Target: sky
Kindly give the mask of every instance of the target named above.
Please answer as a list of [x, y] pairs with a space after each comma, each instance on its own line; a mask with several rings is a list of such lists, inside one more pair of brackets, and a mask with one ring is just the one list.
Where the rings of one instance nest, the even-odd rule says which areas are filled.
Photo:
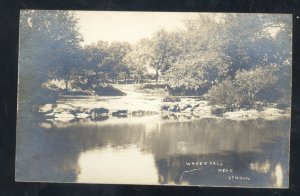
[[83, 45], [93, 43], [102, 40], [110, 42], [115, 41], [126, 41], [130, 43], [134, 43], [142, 38], [146, 38], [151, 36], [155, 32], [163, 28], [168, 31], [172, 31], [178, 29], [184, 29], [183, 20], [185, 19], [192, 18], [198, 15], [198, 13], [158, 12], [138, 12], [96, 11], [77, 11], [75, 14], [79, 20], [78, 23], [79, 27], [84, 39]]
[[[142, 12], [110, 11], [76, 11], [75, 14], [78, 19], [79, 32], [83, 35], [84, 40], [82, 46], [97, 42], [100, 40], [111, 42], [116, 41], [125, 41], [134, 44], [139, 40], [143, 38], [148, 38], [156, 32], [163, 28], [168, 31], [173, 31], [177, 29], [185, 29], [183, 21], [186, 19], [190, 19], [199, 16], [200, 13], [190, 12]], [[208, 15], [214, 18], [217, 22], [222, 20], [222, 13], [201, 13], [201, 15]], [[278, 29], [270, 28], [269, 31], [272, 35], [276, 35]]]

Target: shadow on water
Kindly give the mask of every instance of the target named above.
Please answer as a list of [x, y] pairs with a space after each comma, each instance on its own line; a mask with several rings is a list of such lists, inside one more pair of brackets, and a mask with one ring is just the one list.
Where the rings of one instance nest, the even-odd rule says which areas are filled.
[[[266, 121], [261, 119], [245, 121], [237, 121], [221, 119], [201, 119], [184, 122], [167, 122], [160, 120], [155, 121], [151, 119], [147, 121], [133, 122], [128, 118], [118, 123], [97, 122], [93, 121], [69, 123], [67, 127], [56, 127], [42, 128], [38, 125], [41, 121], [33, 122], [25, 118], [19, 118], [18, 123], [22, 124], [17, 133], [17, 146], [16, 179], [28, 181], [82, 182], [101, 183], [168, 184], [206, 185], [217, 186], [233, 186], [284, 187], [288, 185], [289, 120]], [[212, 165], [214, 161], [218, 165]], [[203, 165], [205, 161], [208, 165]]]
[[279, 160], [267, 153], [251, 152], [246, 152], [240, 153], [229, 151], [225, 153], [216, 153], [204, 155], [188, 155], [176, 156], [158, 160], [156, 162], [159, 172], [159, 183], [164, 184], [202, 185], [213, 186], [234, 186], [257, 187], [288, 187], [288, 159], [282, 154], [277, 154], [277, 156], [282, 156], [286, 158]]

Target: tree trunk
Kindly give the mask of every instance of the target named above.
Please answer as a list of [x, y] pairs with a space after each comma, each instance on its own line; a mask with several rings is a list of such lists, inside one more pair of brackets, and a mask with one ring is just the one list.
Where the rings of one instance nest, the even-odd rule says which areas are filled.
[[158, 74], [158, 69], [156, 69], [156, 76], [155, 74], [156, 80], [156, 84], [158, 82], [159, 72]]
[[[100, 76], [99, 77], [99, 72], [97, 70], [96, 75], [97, 80], [95, 81], [99, 81]], [[99, 86], [99, 83], [97, 82], [93, 82], [98, 84], [94, 84], [97, 86]], [[102, 81], [102, 77], [100, 80], [101, 81]]]
[[68, 79], [64, 80], [65, 84], [65, 91], [68, 92], [68, 80], [66, 80]]
[[255, 98], [255, 93], [250, 91], [248, 92], [248, 96], [250, 100], [249, 100], [251, 107], [254, 105], [254, 98], [255, 100], [254, 96]]

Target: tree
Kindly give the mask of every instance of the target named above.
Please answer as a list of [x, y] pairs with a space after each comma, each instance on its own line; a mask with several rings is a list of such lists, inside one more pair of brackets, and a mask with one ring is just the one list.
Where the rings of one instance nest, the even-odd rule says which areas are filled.
[[84, 48], [85, 60], [85, 64], [84, 69], [81, 75], [83, 76], [82, 79], [85, 84], [86, 85], [80, 85], [87, 89], [92, 89], [97, 86], [107, 83], [108, 78], [108, 74], [106, 71], [107, 66], [109, 66], [110, 59], [109, 52], [109, 42], [99, 41], [97, 44], [93, 44], [89, 45]]
[[240, 69], [250, 69], [255, 67], [259, 64], [274, 64], [283, 65], [287, 60], [290, 61], [291, 57], [291, 21], [288, 15], [281, 15], [277, 16], [265, 14], [226, 14], [224, 26], [226, 27], [225, 35], [229, 41], [229, 45], [226, 49], [226, 54], [232, 58], [232, 65], [229, 72], [230, 76], [234, 76], [236, 71]]
[[258, 99], [257, 96], [261, 91], [270, 87], [274, 87], [274, 86], [278, 80], [278, 78], [275, 74], [278, 68], [274, 65], [270, 66], [258, 66], [249, 70], [238, 70], [234, 79], [227, 78], [218, 84], [212, 87], [205, 96], [211, 103], [225, 107], [227, 109], [234, 109], [244, 107], [254, 107], [256, 101], [264, 101]]
[[238, 90], [230, 78], [227, 78], [220, 83], [212, 87], [205, 96], [212, 104], [222, 106], [220, 107], [224, 107], [227, 109], [233, 109], [238, 108], [241, 106], [242, 102], [242, 100], [239, 94]]
[[168, 83], [172, 87], [179, 87], [187, 89], [192, 89], [197, 90], [197, 89], [206, 87], [209, 88], [215, 83], [216, 83], [223, 78], [226, 77], [229, 65], [229, 60], [225, 57], [220, 54], [212, 52], [203, 52], [201, 53], [191, 54], [182, 58], [173, 65], [167, 72], [165, 78]]
[[178, 56], [179, 50], [177, 50], [178, 48], [178, 43], [176, 39], [177, 38], [179, 38], [178, 33], [169, 33], [164, 30], [160, 30], [150, 39], [148, 43], [144, 43], [149, 46], [148, 47], [149, 56], [150, 60], [150, 65], [154, 68], [156, 73], [155, 78], [156, 78], [156, 82], [158, 82], [160, 72], [163, 74], [170, 68], [171, 64], [175, 62]]
[[149, 49], [147, 45], [148, 40], [144, 39], [140, 41], [134, 46], [133, 46], [131, 51], [125, 56], [124, 61], [129, 71], [130, 77], [132, 77], [134, 79], [135, 83], [141, 82], [144, 78], [146, 73], [147, 73], [147, 65], [148, 67], [150, 62], [149, 53]]
[[119, 77], [121, 73], [127, 72], [127, 68], [124, 62], [124, 59], [126, 55], [131, 49], [131, 45], [125, 42], [112, 42], [109, 46], [108, 50], [109, 58], [109, 63], [107, 64], [106, 71], [107, 71], [114, 82], [118, 83]]
[[245, 70], [237, 71], [236, 75], [234, 79], [235, 85], [238, 89], [239, 93], [240, 96], [245, 100], [246, 104], [253, 105], [256, 100], [257, 102], [256, 96], [259, 92], [266, 88], [270, 86], [275, 85], [278, 80], [278, 78], [275, 73], [276, 73], [277, 69], [276, 65], [272, 65], [270, 66], [258, 66], [249, 70]]
[[231, 59], [224, 52], [228, 44], [228, 42], [221, 33], [223, 29], [223, 25], [218, 23], [214, 20], [205, 15], [199, 15], [199, 17], [185, 21], [186, 27], [187, 30], [181, 33], [181, 37], [177, 40], [181, 46], [178, 53], [175, 61], [166, 73], [164, 77], [171, 87], [179, 87], [189, 89], [210, 88], [212, 85], [226, 77], [229, 67], [231, 63]]
[[291, 15], [287, 15], [251, 14], [226, 14], [224, 17], [225, 21], [224, 26], [226, 27], [225, 36], [229, 39], [229, 44], [225, 51], [226, 55], [231, 56], [232, 63], [229, 69], [228, 75], [233, 77], [237, 74], [238, 70], [255, 70], [258, 65], [264, 65], [264, 67], [277, 66], [276, 71], [272, 72], [278, 79], [275, 85], [277, 93], [274, 94], [274, 88], [266, 88], [263, 90], [265, 95], [269, 94], [269, 95], [273, 94], [273, 101], [284, 97], [285, 103], [290, 103], [291, 93], [291, 71], [292, 49], [292, 20]]
[[[85, 62], [84, 61], [83, 50], [79, 48], [75, 48], [69, 49], [71, 48], [65, 48], [63, 54], [65, 55], [55, 60], [58, 62], [55, 64], [56, 70], [51, 74], [52, 78], [63, 80], [65, 84], [65, 91], [68, 92], [70, 82], [77, 79], [81, 75], [82, 71], [82, 67]], [[62, 46], [61, 50], [64, 48]]]
[[77, 28], [77, 21], [73, 12], [69, 11], [31, 10], [23, 10], [20, 15], [20, 29], [19, 78], [20, 82], [19, 91], [22, 96], [26, 96], [25, 100], [31, 100], [32, 104], [49, 101], [50, 97], [48, 97], [54, 93], [45, 92], [41, 85], [48, 80], [52, 78], [61, 78], [65, 76], [68, 78], [72, 75], [75, 69], [70, 67], [72, 67], [80, 60], [76, 60], [78, 52], [80, 49], [79, 43], [83, 40]]

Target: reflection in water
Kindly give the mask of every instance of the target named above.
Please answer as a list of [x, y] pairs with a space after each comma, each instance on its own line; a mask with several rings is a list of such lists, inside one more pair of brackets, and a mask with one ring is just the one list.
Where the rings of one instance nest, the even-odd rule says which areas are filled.
[[115, 119], [111, 118], [103, 121], [83, 121], [59, 125], [49, 128], [43, 121], [33, 122], [20, 118], [18, 123], [24, 125], [17, 134], [17, 151], [16, 172], [17, 180], [38, 181], [73, 182], [114, 183], [157, 184], [173, 184], [196, 185], [225, 186], [268, 187], [288, 187], [289, 119], [270, 121], [260, 119], [245, 121], [236, 121], [219, 118], [209, 118], [177, 122], [161, 119], [160, 115], [154, 116]]
[[154, 157], [150, 154], [144, 153], [140, 151], [140, 149], [135, 146], [131, 146], [125, 149], [121, 147], [111, 148], [113, 147], [106, 147], [102, 149], [96, 149], [87, 151], [80, 154], [78, 161], [80, 168], [80, 172], [77, 178], [77, 182], [90, 183], [116, 183], [125, 184], [123, 183], [132, 184], [158, 184], [157, 169], [156, 169]]
[[274, 185], [276, 187], [280, 187], [278, 188], [282, 187], [283, 183], [283, 169], [281, 165], [282, 164], [277, 164], [273, 173], [272, 172], [272, 176], [275, 182]]
[[250, 169], [258, 172], [264, 173], [268, 173], [270, 169], [270, 164], [268, 158], [265, 162], [261, 163], [260, 163], [257, 161], [253, 163], [250, 164]]

